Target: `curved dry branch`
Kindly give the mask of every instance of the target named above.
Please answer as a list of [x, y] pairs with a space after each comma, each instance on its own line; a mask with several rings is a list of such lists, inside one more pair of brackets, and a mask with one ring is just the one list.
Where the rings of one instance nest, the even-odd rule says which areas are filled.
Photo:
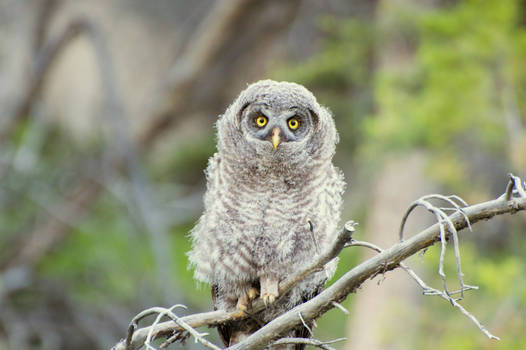
[[[251, 349], [261, 349], [274, 340], [301, 324], [317, 318], [330, 309], [335, 307], [366, 280], [377, 275], [401, 266], [401, 262], [405, 259], [441, 240], [441, 223], [437, 223], [404, 241], [400, 242], [358, 265], [346, 273], [332, 285], [317, 296], [278, 317], [241, 342], [228, 348], [232, 350]], [[487, 220], [497, 215], [512, 214], [526, 209], [526, 196], [521, 195], [524, 190], [521, 179], [511, 178], [512, 187], [522, 187], [506, 191], [511, 193], [509, 199], [506, 194], [494, 200], [463, 208], [462, 213], [458, 210], [447, 218], [452, 224], [444, 228], [445, 239], [452, 235], [451, 229], [459, 231], [481, 220]], [[325, 263], [337, 256], [343, 247], [348, 245], [354, 227], [353, 223], [346, 226], [340, 235], [338, 241], [328, 253], [321, 257], [307, 268], [280, 284], [280, 295], [286, 294], [282, 291], [288, 290], [301, 279], [321, 266], [315, 264]], [[131, 340], [127, 345], [124, 339], [114, 346], [114, 350], [137, 349], [143, 345], [147, 334], [151, 331], [154, 337], [168, 336], [184, 330], [173, 322], [165, 322], [152, 327], [147, 327], [139, 329], [129, 336]], [[247, 316], [241, 312], [214, 311], [180, 318], [193, 328], [201, 326], [213, 326], [237, 319], [241, 319]], [[425, 291], [433, 292], [454, 303], [457, 302], [449, 295], [457, 292], [443, 293], [421, 284]], [[259, 301], [254, 304], [255, 311], [261, 310], [263, 306]], [[470, 318], [470, 314], [460, 306], [454, 305]], [[368, 247], [378, 250], [374, 245]], [[465, 286], [470, 290], [474, 287]]]
[[[425, 208], [435, 216], [440, 228], [440, 235], [441, 247], [438, 272], [442, 280], [444, 288], [444, 292], [450, 296], [447, 286], [446, 277], [444, 270], [444, 261], [447, 244], [446, 235], [446, 228], [451, 233], [456, 261], [457, 271], [457, 275], [460, 286], [461, 294], [460, 299], [464, 298], [465, 285], [463, 279], [463, 274], [461, 270], [461, 264], [458, 234], [446, 211], [453, 211], [461, 214], [466, 222], [468, 228], [471, 230], [471, 224], [469, 218], [461, 207], [455, 201], [459, 201], [462, 205], [467, 206], [466, 202], [458, 196], [445, 196], [438, 194], [430, 194], [422, 197], [412, 202], [403, 217], [400, 227], [399, 235], [401, 242], [404, 238], [404, 227], [409, 216], [415, 208], [420, 206]], [[452, 206], [443, 208], [434, 205], [429, 201], [434, 199], [443, 201]]]

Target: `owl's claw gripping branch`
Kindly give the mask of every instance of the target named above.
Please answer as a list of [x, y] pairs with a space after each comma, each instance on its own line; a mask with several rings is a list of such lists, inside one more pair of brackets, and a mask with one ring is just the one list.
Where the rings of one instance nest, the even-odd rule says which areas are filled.
[[251, 287], [248, 291], [247, 294], [250, 301], [254, 300], [259, 294], [258, 290], [255, 288]]
[[236, 307], [240, 310], [244, 312], [248, 310], [251, 305], [252, 301], [256, 299], [259, 294], [256, 288], [251, 287], [249, 290], [238, 299]]
[[278, 286], [279, 284], [279, 280], [277, 277], [270, 275], [265, 275], [260, 278], [261, 294], [261, 298], [266, 306], [272, 304], [279, 296]]

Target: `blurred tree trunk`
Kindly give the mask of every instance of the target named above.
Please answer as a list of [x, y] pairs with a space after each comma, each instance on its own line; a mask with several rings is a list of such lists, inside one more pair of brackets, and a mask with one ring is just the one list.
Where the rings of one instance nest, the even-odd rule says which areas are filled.
[[[347, 349], [402, 349], [408, 346], [408, 338], [399, 338], [396, 334], [407, 333], [411, 329], [415, 329], [416, 325], [411, 325], [414, 315], [418, 313], [418, 304], [421, 292], [403, 270], [398, 269], [390, 272], [385, 276], [379, 276], [371, 281], [367, 281], [354, 299], [351, 316], [348, 328], [348, 340]], [[429, 193], [432, 187], [427, 181], [424, 172], [427, 159], [425, 153], [413, 152], [406, 155], [397, 155], [390, 159], [383, 167], [374, 181], [367, 212], [369, 213], [366, 225], [365, 240], [372, 242], [382, 247], [389, 247], [398, 240], [398, 229], [405, 209], [414, 200], [424, 194]], [[429, 216], [423, 215], [414, 215], [410, 221], [406, 231], [408, 235], [429, 224]], [[364, 253], [364, 258], [371, 256], [376, 253], [368, 252]], [[392, 342], [396, 339], [400, 339], [400, 343]]]
[[[368, 281], [358, 293], [353, 303], [352, 314], [348, 327], [348, 342], [345, 349], [375, 350], [380, 349], [404, 349], [410, 347], [407, 337], [400, 338], [399, 334], [405, 334], [416, 327], [411, 324], [417, 314], [420, 291], [401, 269], [390, 272], [385, 279], [381, 275], [372, 281]], [[393, 155], [381, 166], [373, 183], [367, 211], [368, 215], [366, 225], [365, 239], [382, 247], [389, 247], [398, 240], [398, 230], [404, 211], [412, 201], [431, 191], [432, 187], [424, 174], [427, 161], [427, 154], [413, 150], [410, 153]], [[410, 69], [413, 55], [415, 50], [414, 37], [402, 30], [408, 28], [401, 23], [400, 11], [414, 11], [414, 7], [418, 6], [415, 0], [379, 1], [376, 14], [377, 27], [381, 37], [377, 51], [377, 74], [401, 74]], [[430, 219], [425, 215], [415, 215], [405, 231], [409, 234], [429, 223]], [[379, 96], [377, 100], [376, 112], [380, 114], [385, 109], [390, 107]], [[375, 253], [365, 252], [366, 257]]]

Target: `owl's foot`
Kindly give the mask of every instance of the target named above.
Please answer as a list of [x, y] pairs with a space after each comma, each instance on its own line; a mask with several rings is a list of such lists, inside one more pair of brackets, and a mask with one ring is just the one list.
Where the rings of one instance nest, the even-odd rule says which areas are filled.
[[263, 276], [260, 278], [261, 294], [261, 298], [266, 306], [270, 305], [276, 300], [279, 295], [278, 289], [279, 279], [273, 276]]
[[251, 305], [251, 303], [259, 294], [256, 288], [251, 287], [247, 292], [239, 297], [236, 307], [240, 310], [244, 312], [246, 312]]
[[256, 299], [259, 294], [258, 290], [256, 288], [252, 287], [248, 290], [247, 295], [250, 301], [252, 301]]

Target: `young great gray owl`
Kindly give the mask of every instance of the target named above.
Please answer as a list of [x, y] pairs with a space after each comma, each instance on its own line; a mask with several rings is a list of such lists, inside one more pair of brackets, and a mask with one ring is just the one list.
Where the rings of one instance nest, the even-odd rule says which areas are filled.
[[[336, 237], [344, 187], [343, 174], [331, 163], [338, 137], [333, 119], [328, 110], [318, 104], [312, 93], [302, 86], [294, 83], [263, 80], [253, 84], [243, 91], [217, 122], [217, 153], [210, 159], [207, 171], [207, 189], [204, 199], [206, 209], [192, 233], [193, 246], [189, 254], [190, 263], [195, 269], [195, 278], [211, 285], [215, 309], [232, 310], [236, 308], [245, 311], [252, 300], [259, 295], [268, 307], [250, 319], [230, 323], [219, 328], [220, 335], [227, 346], [238, 342], [278, 315], [311, 298], [320, 292], [326, 280], [332, 276], [336, 267], [336, 259], [329, 263], [323, 271], [315, 273], [299, 284], [286, 295], [278, 299], [278, 283], [292, 273], [302, 268], [317, 255], [329, 248]], [[300, 329], [287, 336], [303, 336], [305, 329]]]

